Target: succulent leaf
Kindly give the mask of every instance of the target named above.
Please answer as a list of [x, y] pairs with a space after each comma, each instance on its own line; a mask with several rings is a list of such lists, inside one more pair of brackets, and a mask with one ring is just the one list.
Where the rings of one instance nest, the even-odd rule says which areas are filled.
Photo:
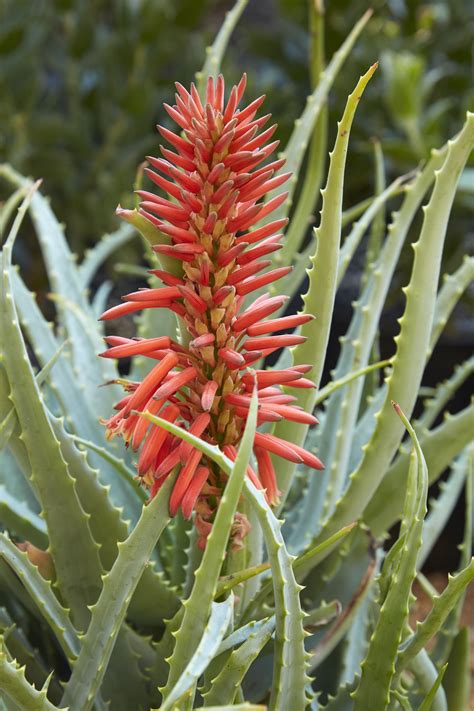
[[38, 569], [29, 559], [27, 554], [21, 550], [3, 534], [0, 534], [0, 555], [8, 564], [20, 579], [37, 606], [41, 614], [50, 626], [67, 658], [71, 660], [77, 657], [80, 645], [77, 632], [69, 619], [68, 612], [60, 603], [54, 593], [51, 584], [39, 573]]
[[143, 511], [139, 521], [126, 541], [118, 543], [119, 552], [112, 568], [103, 578], [103, 586], [97, 603], [91, 608], [91, 621], [84, 637], [78, 658], [73, 667], [72, 674], [67, 684], [62, 705], [70, 706], [71, 710], [86, 711], [93, 705], [96, 694], [99, 689], [130, 601], [134, 591], [147, 565], [153, 549], [161, 533], [168, 522], [168, 504], [173, 481], [172, 476], [158, 494]]
[[[248, 418], [244, 434], [235, 463], [231, 464], [225, 455], [215, 446], [208, 445], [198, 438], [176, 426], [176, 435], [192, 443], [197, 447], [199, 441], [201, 450], [224, 468], [229, 477], [200, 565], [194, 576], [194, 583], [190, 596], [184, 603], [184, 613], [181, 625], [175, 636], [176, 642], [171, 658], [169, 659], [170, 671], [167, 683], [163, 691], [163, 701], [165, 702], [169, 693], [185, 668], [197, 647], [197, 643], [208, 621], [214, 597], [217, 589], [219, 573], [225, 556], [225, 551], [235, 512], [241, 492], [252, 448], [256, 426], [257, 406], [257, 393], [256, 388], [253, 394]], [[161, 418], [148, 415], [150, 419], [158, 424]], [[170, 428], [175, 426], [170, 423], [165, 424]]]
[[436, 284], [440, 266], [441, 253], [451, 206], [460, 174], [470, 152], [474, 139], [474, 115], [469, 115], [463, 129], [457, 137], [449, 143], [447, 156], [442, 168], [436, 173], [435, 184], [428, 207], [424, 211], [424, 221], [419, 241], [415, 247], [415, 257], [410, 283], [405, 291], [407, 300], [404, 315], [400, 321], [401, 329], [397, 341], [397, 351], [393, 360], [393, 369], [388, 380], [388, 390], [385, 402], [377, 418], [377, 425], [359, 467], [350, 477], [349, 484], [330, 518], [319, 535], [326, 536], [360, 515], [367, 499], [371, 497], [379, 484], [388, 463], [395, 452], [402, 435], [403, 426], [393, 422], [391, 400], [399, 401], [408, 413], [412, 412], [425, 364], [425, 355], [429, 342], [436, 295]]
[[[24, 668], [20, 667], [15, 661], [9, 661], [5, 653], [0, 646], [0, 687], [7, 698], [19, 707], [23, 711], [56, 711], [57, 707], [47, 700], [46, 689], [38, 690], [26, 680]], [[3, 646], [3, 641], [0, 637], [0, 645]]]
[[[100, 575], [101, 569], [96, 542], [92, 538], [87, 517], [80, 505], [74, 484], [49, 421], [33, 371], [29, 361], [19, 326], [11, 289], [11, 253], [16, 235], [33, 194], [32, 188], [21, 207], [2, 251], [2, 295], [0, 313], [0, 333], [10, 346], [3, 356], [11, 391], [11, 399], [17, 413], [31, 466], [31, 479], [37, 492], [48, 528], [50, 550], [54, 556], [59, 588], [70, 606], [75, 620], [80, 628], [85, 626], [89, 617], [87, 605], [95, 601], [100, 589]], [[73, 548], [76, 554], [71, 560], [70, 552]]]
[[[293, 349], [293, 364], [297, 365], [308, 362], [313, 365], [312, 376], [317, 387], [321, 377], [330, 329], [336, 290], [337, 267], [340, 248], [342, 200], [345, 166], [350, 130], [360, 97], [377, 67], [375, 64], [359, 81], [353, 93], [349, 96], [342, 120], [338, 125], [338, 132], [334, 150], [330, 157], [329, 171], [326, 187], [322, 192], [323, 200], [320, 225], [316, 230], [317, 248], [315, 256], [311, 260], [311, 268], [309, 272], [309, 292], [303, 297], [305, 313], [314, 313], [318, 315], [317, 319], [302, 326], [301, 332], [308, 340]], [[287, 462], [278, 466], [277, 475], [278, 486], [282, 493], [282, 502], [287, 496], [294, 474], [294, 464]], [[285, 422], [285, 436], [297, 444], [303, 444], [309, 425]], [[314, 391], [308, 390], [298, 396], [298, 403], [307, 411], [311, 411], [314, 403]], [[281, 432], [282, 426], [277, 424], [275, 428], [275, 435]]]
[[232, 9], [228, 11], [212, 45], [206, 48], [206, 57], [202, 70], [196, 73], [197, 87], [199, 93], [203, 99], [207, 78], [210, 77], [216, 79], [220, 71], [221, 63], [228, 45], [231, 36], [238, 22], [248, 3], [248, 0], [236, 0]]
[[232, 594], [222, 603], [213, 602], [209, 619], [194, 653], [176, 684], [171, 690], [160, 707], [160, 711], [172, 711], [180, 701], [183, 701], [215, 655], [231, 621], [232, 609], [234, 603]]
[[[85, 289], [88, 288], [94, 276], [103, 263], [118, 250], [130, 241], [133, 237], [135, 232], [131, 226], [124, 224], [119, 227], [116, 231], [109, 234], [104, 235], [90, 250], [86, 251], [85, 255], [78, 269], [81, 286]], [[98, 315], [102, 312], [99, 308], [97, 310]]]
[[203, 695], [205, 708], [220, 704], [224, 706], [232, 704], [237, 690], [250, 666], [255, 660], [265, 645], [271, 638], [275, 625], [275, 618], [271, 618], [258, 627], [230, 656], [217, 676], [212, 680], [210, 691]]
[[362, 673], [359, 685], [353, 695], [354, 701], [354, 711], [368, 708], [372, 705], [376, 708], [386, 708], [390, 699], [390, 688], [395, 669], [394, 661], [408, 612], [408, 601], [413, 580], [415, 576], [417, 555], [420, 547], [424, 517], [426, 513], [426, 503], [428, 487], [428, 472], [422, 451], [414, 431], [398, 405], [394, 406], [413, 442], [413, 449], [402, 524], [399, 539], [391, 554], [387, 556], [382, 571], [380, 584], [381, 590], [381, 605], [379, 617], [370, 641], [367, 654], [361, 666]]

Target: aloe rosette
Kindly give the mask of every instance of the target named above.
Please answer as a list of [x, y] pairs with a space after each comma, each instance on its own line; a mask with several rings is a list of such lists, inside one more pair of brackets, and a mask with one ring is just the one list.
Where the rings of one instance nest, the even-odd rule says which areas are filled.
[[[177, 82], [176, 105], [164, 107], [184, 135], [178, 135], [159, 125], [158, 130], [175, 151], [162, 147], [163, 158], [147, 157], [151, 167], [144, 170], [153, 183], [168, 195], [170, 199], [140, 189], [140, 214], [171, 239], [169, 244], [154, 245], [154, 251], [176, 261], [180, 276], [160, 268], [151, 271], [164, 285], [154, 288], [144, 288], [124, 296], [124, 303], [107, 310], [100, 318], [107, 320], [144, 309], [172, 309], [186, 326], [188, 346], [167, 337], [131, 339], [113, 336], [105, 338], [111, 347], [101, 355], [110, 359], [142, 355], [157, 362], [142, 382], [126, 382], [126, 395], [115, 407], [119, 411], [106, 422], [109, 436], [120, 434], [133, 450], [139, 450], [138, 475], [154, 496], [176, 466], [180, 470], [169, 502], [172, 517], [181, 509], [186, 519], [196, 510], [195, 522], [204, 545], [225, 481], [222, 471], [198, 451], [142, 416], [139, 411], [145, 411], [181, 425], [211, 444], [216, 444], [234, 460], [249, 411], [251, 390], [256, 379], [259, 400], [258, 425], [285, 419], [315, 426], [317, 419], [294, 404], [296, 397], [281, 390], [283, 384], [288, 388], [311, 388], [315, 385], [304, 376], [311, 368], [310, 364], [271, 370], [257, 369], [257, 364], [278, 349], [303, 343], [307, 338], [291, 333], [279, 334], [311, 321], [311, 314], [300, 314], [265, 320], [284, 305], [287, 296], [254, 295], [288, 274], [292, 267], [282, 267], [265, 271], [272, 263], [268, 257], [281, 248], [282, 229], [287, 223], [286, 217], [257, 226], [287, 199], [284, 192], [264, 203], [261, 198], [287, 181], [289, 173], [274, 174], [284, 166], [284, 158], [260, 165], [275, 151], [279, 141], [270, 142], [277, 125], [262, 130], [271, 116], [255, 117], [265, 97], [261, 97], [239, 110], [246, 84], [245, 74], [225, 103], [224, 80], [221, 74], [216, 80], [209, 78], [203, 103], [193, 83], [189, 92]], [[272, 434], [256, 432], [254, 443], [257, 472], [249, 465], [247, 473], [256, 486], [265, 489], [269, 503], [278, 503], [278, 492], [271, 454], [321, 470], [321, 461], [307, 450]], [[243, 514], [236, 514], [235, 546], [249, 526]]]
[[[140, 191], [138, 209], [118, 211], [128, 224], [100, 240], [80, 263], [71, 254], [63, 229], [38, 185], [0, 164], [0, 177], [15, 188], [0, 207], [1, 255], [0, 310], [0, 708], [14, 711], [183, 709], [296, 709], [409, 709], [463, 711], [468, 706], [469, 650], [467, 631], [460, 622], [465, 589], [474, 578], [472, 554], [472, 403], [450, 416], [448, 403], [473, 372], [472, 357], [418, 403], [424, 369], [454, 308], [474, 278], [474, 260], [469, 257], [438, 286], [443, 245], [459, 180], [474, 143], [474, 116], [418, 170], [385, 186], [382, 145], [376, 147], [377, 174], [372, 197], [343, 211], [344, 175], [353, 118], [376, 64], [361, 76], [344, 109], [330, 157], [317, 230], [308, 234], [323, 177], [328, 93], [371, 13], [364, 15], [326, 66], [322, 67], [323, 5], [310, 2], [312, 92], [286, 146], [275, 160], [273, 132], [257, 114], [263, 98], [243, 107], [244, 77], [225, 99], [219, 68], [229, 37], [248, 0], [238, 0], [221, 27], [194, 88], [177, 87], [176, 105], [167, 109], [178, 130], [160, 129], [170, 148], [162, 148], [162, 158], [150, 158], [148, 174], [161, 193]], [[149, 285], [108, 310], [110, 283], [91, 290], [92, 276], [138, 232], [156, 249], [145, 251], [152, 272], [137, 268]], [[337, 291], [362, 238], [369, 227], [372, 231], [359, 293], [334, 372], [321, 384]], [[402, 317], [390, 358], [379, 362], [377, 328], [401, 253], [425, 201]], [[457, 570], [439, 596], [422, 574], [422, 567], [465, 489], [466, 521]], [[11, 261], [27, 213], [40, 246], [56, 314], [53, 327]], [[135, 320], [137, 338], [106, 337], [109, 348], [100, 359], [106, 321], [127, 312]], [[412, 626], [410, 612], [415, 578], [430, 599], [432, 607], [422, 624]], [[285, 305], [302, 290], [306, 267], [310, 267], [301, 314], [285, 316]], [[388, 552], [381, 544], [398, 521], [400, 536]], [[434, 500], [428, 501], [428, 486], [450, 469]], [[121, 377], [118, 358], [132, 359], [129, 376]], [[383, 220], [386, 204], [396, 207], [387, 226]], [[319, 467], [319, 455], [326, 469], [313, 477], [310, 467]], [[415, 404], [421, 416], [410, 424]]]

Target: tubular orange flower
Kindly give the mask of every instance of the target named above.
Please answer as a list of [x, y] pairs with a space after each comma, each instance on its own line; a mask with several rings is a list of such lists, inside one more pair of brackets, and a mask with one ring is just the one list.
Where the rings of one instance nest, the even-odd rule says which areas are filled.
[[[281, 248], [281, 230], [288, 221], [279, 219], [251, 229], [284, 201], [286, 193], [261, 203], [263, 196], [286, 181], [290, 174], [275, 175], [285, 161], [277, 160], [258, 168], [278, 146], [277, 141], [265, 145], [277, 126], [259, 132], [270, 117], [255, 118], [264, 96], [239, 110], [246, 83], [245, 74], [224, 103], [224, 78], [208, 79], [205, 104], [192, 84], [189, 92], [177, 83], [176, 105], [164, 107], [183, 132], [180, 136], [162, 127], [157, 128], [174, 150], [161, 148], [163, 158], [148, 157], [147, 175], [170, 199], [141, 190], [140, 213], [171, 240], [154, 248], [157, 254], [177, 259], [182, 269], [181, 277], [158, 268], [151, 271], [164, 285], [140, 290], [124, 296], [124, 303], [105, 312], [101, 318], [106, 320], [147, 308], [170, 308], [182, 319], [191, 337], [187, 348], [167, 337], [146, 339], [106, 338], [109, 348], [102, 356], [116, 359], [140, 354], [158, 362], [141, 383], [127, 383], [127, 394], [116, 407], [118, 411], [106, 422], [109, 436], [120, 434], [135, 450], [139, 449], [138, 474], [154, 496], [171, 470], [180, 468], [170, 502], [171, 516], [181, 509], [187, 519], [194, 509], [201, 547], [205, 544], [225, 482], [225, 475], [201, 453], [134, 413], [146, 410], [177, 423], [207, 441], [219, 445], [233, 460], [245, 426], [255, 376], [259, 395], [258, 424], [286, 419], [316, 425], [316, 418], [293, 405], [295, 398], [282, 392], [279, 387], [314, 387], [304, 376], [311, 366], [296, 366], [282, 370], [247, 370], [250, 366], [280, 348], [304, 341], [302, 335], [273, 333], [298, 327], [313, 317], [306, 315], [294, 315], [264, 321], [285, 303], [286, 297], [263, 294], [246, 303], [249, 295], [288, 274], [288, 267], [265, 271], [272, 263], [261, 259]], [[321, 470], [322, 464], [314, 455], [273, 435], [258, 433], [254, 441], [258, 474], [249, 466], [248, 476], [265, 491], [271, 505], [279, 500], [272, 454]], [[248, 527], [241, 514], [235, 522], [234, 543], [239, 543]]]

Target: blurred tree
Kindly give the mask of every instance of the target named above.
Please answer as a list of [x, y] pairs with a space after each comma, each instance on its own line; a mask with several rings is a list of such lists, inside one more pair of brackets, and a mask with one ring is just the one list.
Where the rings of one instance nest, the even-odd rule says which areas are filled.
[[123, 193], [128, 194], [138, 164], [148, 152], [156, 149], [157, 139], [154, 129], [162, 101], [169, 98], [172, 80], [189, 80], [203, 57], [204, 43], [200, 28], [203, 17], [213, 6], [212, 0], [181, 0], [172, 3], [160, 0], [1, 0], [0, 16], [0, 155], [21, 171], [44, 179], [45, 192], [52, 196], [55, 208], [68, 227], [68, 232], [76, 249], [94, 241], [100, 233], [112, 227], [115, 206]]

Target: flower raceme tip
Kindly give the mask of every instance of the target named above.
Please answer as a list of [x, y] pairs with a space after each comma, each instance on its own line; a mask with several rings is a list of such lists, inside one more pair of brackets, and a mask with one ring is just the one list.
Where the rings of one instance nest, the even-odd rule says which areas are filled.
[[[174, 259], [180, 268], [172, 274], [162, 268], [150, 271], [163, 285], [139, 290], [123, 297], [123, 303], [107, 310], [100, 318], [107, 320], [145, 309], [169, 308], [182, 320], [191, 338], [187, 347], [168, 337], [141, 339], [110, 336], [105, 339], [110, 348], [101, 357], [118, 358], [142, 355], [156, 362], [142, 382], [126, 382], [126, 395], [116, 406], [117, 412], [106, 421], [108, 436], [121, 435], [135, 451], [139, 450], [138, 475], [154, 496], [174, 468], [179, 470], [170, 501], [171, 516], [181, 510], [186, 519], [194, 512], [201, 547], [205, 545], [225, 483], [225, 474], [194, 448], [135, 413], [147, 410], [222, 448], [234, 460], [245, 425], [255, 376], [258, 390], [258, 425], [285, 419], [312, 425], [318, 420], [294, 404], [295, 398], [280, 389], [283, 384], [288, 388], [315, 387], [305, 376], [311, 366], [294, 366], [281, 370], [256, 370], [254, 376], [247, 370], [278, 349], [305, 341], [303, 336], [286, 332], [308, 322], [313, 316], [300, 314], [266, 320], [282, 307], [287, 297], [269, 295], [260, 291], [289, 273], [290, 267], [271, 269], [270, 255], [279, 250], [286, 219], [266, 220], [287, 197], [283, 192], [265, 203], [264, 196], [287, 180], [291, 174], [279, 172], [285, 162], [280, 159], [267, 161], [278, 146], [278, 141], [270, 142], [277, 125], [262, 130], [271, 116], [255, 117], [265, 97], [260, 97], [239, 110], [247, 79], [244, 75], [225, 103], [223, 77], [209, 78], [204, 102], [192, 83], [190, 92], [177, 82], [176, 105], [164, 107], [180, 130], [180, 135], [158, 125], [158, 130], [172, 149], [161, 147], [162, 158], [149, 157], [146, 175], [167, 197], [140, 189], [140, 214], [170, 241], [153, 246], [159, 261], [161, 255]], [[256, 486], [264, 489], [269, 503], [276, 504], [279, 496], [272, 454], [320, 470], [323, 466], [318, 458], [296, 445], [269, 434], [257, 433], [253, 447], [258, 471], [249, 466], [248, 474]], [[238, 546], [248, 527], [240, 514], [235, 521], [233, 544]]]

